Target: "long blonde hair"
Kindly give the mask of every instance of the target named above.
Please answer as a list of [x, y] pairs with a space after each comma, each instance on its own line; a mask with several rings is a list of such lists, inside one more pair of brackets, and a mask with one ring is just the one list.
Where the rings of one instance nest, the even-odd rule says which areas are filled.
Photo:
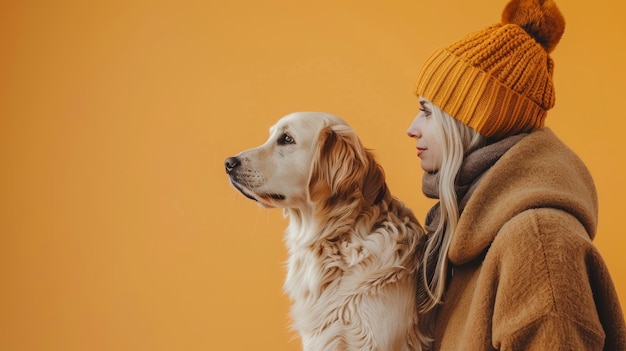
[[442, 162], [439, 172], [439, 182], [438, 186], [440, 206], [440, 218], [438, 226], [434, 232], [429, 234], [422, 262], [423, 281], [430, 298], [421, 304], [420, 308], [423, 312], [430, 311], [442, 302], [446, 284], [448, 269], [447, 254], [459, 220], [459, 215], [458, 201], [455, 188], [455, 182], [465, 156], [474, 150], [486, 145], [487, 141], [485, 137], [452, 117], [433, 104], [426, 100], [436, 127], [434, 131], [437, 139], [442, 147]]

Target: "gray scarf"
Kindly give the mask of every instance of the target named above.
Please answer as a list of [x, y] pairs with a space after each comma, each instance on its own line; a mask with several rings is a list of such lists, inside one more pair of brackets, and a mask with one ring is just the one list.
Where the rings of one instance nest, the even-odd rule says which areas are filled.
[[[462, 164], [455, 183], [455, 189], [459, 203], [459, 213], [462, 213], [464, 208], [483, 175], [499, 160], [501, 156], [526, 135], [526, 133], [522, 133], [504, 139], [475, 150], [466, 156]], [[439, 199], [439, 173], [424, 173], [422, 180], [422, 191], [428, 198]], [[430, 233], [434, 232], [438, 227], [440, 218], [440, 204], [438, 201], [429, 211], [425, 220], [425, 228]]]

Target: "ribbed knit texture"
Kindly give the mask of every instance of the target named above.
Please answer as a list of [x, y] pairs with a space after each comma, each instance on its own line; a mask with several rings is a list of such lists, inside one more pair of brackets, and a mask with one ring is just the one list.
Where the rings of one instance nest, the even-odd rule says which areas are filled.
[[554, 106], [555, 97], [552, 79], [553, 73], [553, 62], [543, 47], [518, 25], [498, 23], [472, 34], [446, 48], [438, 50], [427, 59], [416, 81], [415, 92], [418, 96], [422, 96], [455, 118], [487, 137], [499, 139], [522, 132], [530, 131], [543, 126], [547, 110]]

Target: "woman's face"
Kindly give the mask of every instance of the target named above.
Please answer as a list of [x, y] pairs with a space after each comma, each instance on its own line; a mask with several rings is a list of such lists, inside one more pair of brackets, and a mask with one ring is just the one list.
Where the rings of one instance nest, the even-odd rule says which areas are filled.
[[407, 131], [407, 135], [412, 138], [416, 139], [417, 156], [421, 159], [421, 168], [427, 172], [435, 172], [440, 169], [442, 162], [442, 148], [440, 143], [435, 134], [436, 123], [432, 114], [432, 104], [424, 98], [419, 97], [420, 111], [412, 123]]

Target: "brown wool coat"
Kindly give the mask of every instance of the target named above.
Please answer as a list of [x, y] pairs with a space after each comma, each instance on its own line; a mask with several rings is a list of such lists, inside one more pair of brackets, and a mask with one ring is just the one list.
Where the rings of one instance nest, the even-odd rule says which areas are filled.
[[597, 225], [597, 197], [592, 178], [581, 160], [546, 127], [528, 135], [511, 148], [484, 176], [462, 213], [448, 256], [454, 271], [438, 316], [435, 334], [435, 350], [626, 350], [626, 326], [616, 292], [608, 271], [592, 241]]

